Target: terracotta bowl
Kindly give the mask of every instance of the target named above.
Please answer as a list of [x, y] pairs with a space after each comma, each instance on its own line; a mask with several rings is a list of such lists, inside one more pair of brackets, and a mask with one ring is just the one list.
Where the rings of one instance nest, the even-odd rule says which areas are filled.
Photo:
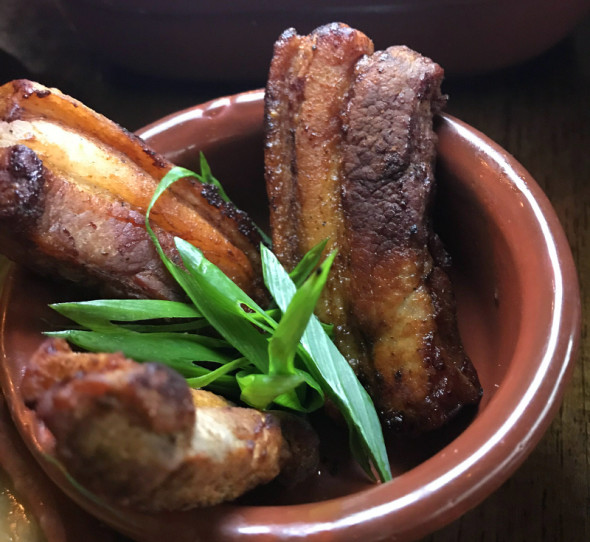
[[284, 29], [294, 27], [301, 33], [308, 33], [318, 26], [335, 21], [344, 22], [364, 32], [374, 40], [377, 49], [403, 43], [440, 62], [449, 74], [483, 72], [511, 65], [539, 54], [568, 34], [590, 7], [590, 0], [471, 0], [392, 0], [361, 2], [357, 0], [239, 0], [218, 0], [211, 2], [183, 0], [60, 0], [69, 18], [78, 31], [80, 37], [90, 48], [116, 63], [132, 70], [154, 75], [205, 80], [244, 80], [265, 82], [274, 42]]
[[[256, 491], [236, 503], [184, 513], [153, 516], [111, 510], [82, 499], [78, 502], [112, 526], [143, 541], [269, 541], [303, 539], [312, 541], [389, 540], [412, 540], [442, 527], [482, 501], [511, 475], [538, 442], [559, 406], [577, 350], [580, 332], [580, 301], [576, 273], [567, 241], [550, 203], [529, 174], [512, 157], [479, 132], [453, 117], [438, 117], [439, 150], [436, 225], [454, 260], [452, 279], [457, 293], [460, 329], [467, 349], [480, 375], [485, 394], [477, 412], [465, 413], [443, 430], [417, 439], [389, 439], [388, 447], [395, 480], [381, 485], [372, 485], [351, 468], [345, 455], [345, 436], [336, 428], [326, 425], [323, 435], [330, 469], [323, 467], [316, 479], [292, 492], [278, 492], [272, 486]], [[139, 131], [151, 145], [177, 163], [194, 169], [201, 149], [232, 197], [264, 224], [267, 205], [263, 180], [262, 143], [263, 91], [256, 91], [223, 98], [171, 115]], [[63, 295], [54, 285], [14, 269], [8, 279], [2, 301], [2, 337], [3, 373], [13, 371], [13, 383], [18, 381], [18, 371], [41, 339], [40, 331], [48, 328], [47, 302]], [[14, 414], [21, 410], [18, 385], [6, 390]], [[60, 472], [46, 463], [45, 472], [73, 495]], [[28, 438], [27, 444], [37, 458], [42, 457], [42, 442]]]

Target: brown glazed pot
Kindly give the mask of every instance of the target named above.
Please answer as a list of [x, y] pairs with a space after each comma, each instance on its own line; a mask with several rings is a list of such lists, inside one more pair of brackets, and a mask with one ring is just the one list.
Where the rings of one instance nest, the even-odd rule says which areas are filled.
[[515, 64], [541, 53], [567, 35], [590, 8], [590, 0], [419, 0], [360, 1], [356, 0], [217, 0], [213, 2], [189, 0], [60, 0], [65, 12], [88, 47], [114, 62], [132, 70], [152, 75], [203, 80], [247, 80], [264, 84], [272, 54], [272, 45], [284, 29], [294, 27], [301, 33], [308, 33], [320, 25], [332, 22], [343, 22], [364, 32], [374, 40], [377, 49], [404, 44], [435, 60], [450, 74], [481, 73]]
[[[77, 492], [54, 465], [42, 459], [49, 438], [23, 404], [19, 389], [22, 366], [41, 340], [51, 318], [45, 303], [65, 295], [52, 284], [13, 268], [2, 295], [1, 375], [9, 404], [21, 435], [48, 475], [82, 506], [109, 524], [140, 541], [276, 541], [280, 540], [341, 541], [412, 540], [442, 527], [482, 501], [511, 475], [539, 441], [559, 405], [575, 359], [580, 333], [580, 299], [576, 273], [566, 237], [547, 198], [523, 167], [488, 138], [455, 118], [444, 115], [437, 119], [439, 141], [437, 225], [454, 261], [452, 277], [458, 300], [460, 328], [466, 347], [480, 375], [484, 393], [480, 408], [470, 417], [461, 417], [444, 430], [415, 440], [392, 439], [387, 443], [395, 480], [378, 486], [368, 482], [341, 460], [338, 473], [323, 472], [314, 480], [290, 494], [268, 487], [231, 504], [182, 513], [149, 515], [101, 506]], [[153, 147], [179, 164], [194, 168], [201, 149], [231, 196], [264, 223], [266, 208], [262, 157], [263, 91], [254, 91], [220, 99], [171, 115], [139, 131]], [[326, 428], [333, 449], [345, 440]]]

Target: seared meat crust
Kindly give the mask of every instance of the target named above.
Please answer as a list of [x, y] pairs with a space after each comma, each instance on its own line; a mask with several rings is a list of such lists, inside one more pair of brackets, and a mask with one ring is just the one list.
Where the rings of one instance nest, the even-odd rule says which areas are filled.
[[368, 389], [386, 425], [412, 431], [421, 431], [439, 427], [463, 405], [479, 401], [480, 389], [475, 371], [463, 350], [457, 329], [453, 296], [444, 268], [446, 257], [430, 223], [436, 136], [432, 129], [433, 117], [445, 103], [439, 88], [444, 73], [438, 65], [403, 46], [372, 54], [372, 45], [364, 35], [343, 25], [327, 25], [304, 37], [290, 29], [277, 41], [267, 86], [265, 172], [270, 201], [273, 244], [282, 263], [290, 268], [316, 243], [327, 237], [339, 253], [332, 276], [317, 312], [321, 320], [335, 325], [335, 341]]
[[373, 44], [367, 36], [343, 24], [335, 23], [318, 28], [308, 36], [300, 36], [292, 29], [285, 31], [275, 45], [265, 97], [265, 174], [270, 205], [270, 219], [273, 235], [273, 249], [283, 265], [292, 269], [305, 253], [321, 241], [328, 240], [327, 250], [340, 249], [317, 307], [319, 319], [333, 323], [340, 349], [345, 349], [350, 360], [359, 356], [358, 341], [351, 334], [353, 328], [348, 321], [350, 312], [346, 293], [348, 276], [345, 246], [347, 242], [344, 230], [341, 202], [341, 148], [344, 135], [340, 113], [345, 106], [349, 88], [353, 81], [355, 64], [362, 57], [373, 52]]
[[[436, 135], [433, 130], [433, 117], [445, 102], [440, 93], [443, 71], [438, 65], [406, 47], [393, 47], [364, 59], [357, 64], [355, 81], [345, 113], [346, 136], [343, 148], [343, 203], [350, 246], [350, 294], [354, 300], [352, 308], [370, 355], [358, 370], [387, 424], [426, 429], [440, 426], [463, 405], [478, 402], [481, 393], [476, 373], [462, 347], [455, 319], [455, 306], [450, 282], [444, 268], [446, 258], [432, 229], [430, 209], [433, 191]], [[443, 255], [435, 261], [432, 254]]]
[[111, 502], [146, 511], [179, 510], [200, 506], [207, 506], [234, 499], [248, 490], [281, 474], [286, 482], [297, 482], [315, 471], [317, 464], [317, 437], [305, 422], [247, 408], [236, 407], [210, 392], [189, 389], [183, 378], [165, 366], [153, 363], [139, 364], [119, 354], [74, 353], [61, 339], [50, 339], [43, 344], [32, 358], [23, 378], [22, 387], [24, 399], [54, 435], [56, 455], [74, 478], [95, 493]]
[[[45, 275], [58, 276], [89, 286], [100, 286], [105, 294], [115, 296], [159, 298], [179, 300], [184, 298], [178, 286], [165, 269], [145, 228], [145, 216], [110, 193], [97, 191], [54, 174], [45, 168], [33, 150], [21, 145], [0, 149], [0, 224], [0, 245], [7, 256]], [[179, 263], [172, 235], [156, 225], [154, 229], [167, 255]]]
[[[36, 243], [42, 238], [45, 244], [36, 248], [37, 258], [29, 262], [29, 255], [34, 249], [20, 250], [14, 242], [4, 241], [0, 250], [10, 258], [41, 271], [57, 270], [70, 277], [73, 272], [81, 277], [90, 269], [93, 280], [104, 279], [110, 288], [135, 297], [178, 298], [182, 293], [164, 277], [167, 273], [157, 260], [147, 263], [155, 254], [147, 245], [143, 222], [148, 204], [159, 181], [174, 165], [150, 149], [138, 138], [82, 104], [56, 90], [25, 80], [17, 80], [0, 87], [0, 148], [27, 147], [35, 153], [36, 158], [22, 150], [10, 154], [11, 165], [4, 161], [0, 180], [8, 186], [0, 188], [0, 213], [4, 229], [24, 221], [28, 225], [19, 232], [27, 244]], [[222, 201], [214, 187], [206, 186], [187, 178], [175, 184], [162, 195], [151, 214], [152, 223], [169, 237], [178, 236], [201, 248], [208, 259], [216, 264], [233, 280], [255, 297], [263, 296], [258, 248], [260, 239], [249, 218], [230, 204]], [[87, 235], [98, 224], [102, 225], [101, 236], [93, 237], [94, 257], [104, 251], [102, 262], [85, 261]], [[122, 260], [128, 257], [133, 270], [118, 278]], [[70, 252], [65, 261], [60, 260], [58, 242], [65, 242]], [[57, 225], [35, 223], [34, 217], [58, 219]], [[26, 188], [36, 183], [35, 192], [25, 203]], [[142, 266], [148, 268], [144, 276], [137, 270]], [[106, 269], [103, 276], [98, 277], [103, 263]], [[127, 245], [131, 245], [131, 252], [126, 255]], [[73, 213], [81, 215], [73, 221]]]

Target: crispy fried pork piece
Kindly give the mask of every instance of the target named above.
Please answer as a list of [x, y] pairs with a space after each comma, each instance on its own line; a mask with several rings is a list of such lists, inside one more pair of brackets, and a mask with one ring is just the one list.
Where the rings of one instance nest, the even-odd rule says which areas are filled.
[[[270, 201], [274, 244], [283, 263], [290, 267], [325, 234], [330, 236], [332, 246], [339, 249], [339, 260], [326, 298], [316, 311], [321, 320], [335, 324], [335, 340], [371, 394], [385, 425], [417, 432], [439, 427], [464, 405], [478, 402], [481, 388], [474, 369], [464, 352], [458, 335], [453, 297], [444, 267], [447, 258], [431, 228], [430, 212], [436, 137], [433, 130], [433, 116], [445, 102], [440, 93], [443, 71], [437, 64], [402, 46], [354, 58], [341, 54], [347, 83], [331, 87], [320, 84], [336, 58], [330, 55], [335, 40], [354, 32], [356, 43], [362, 41], [362, 33], [341, 26], [328, 25], [303, 38], [291, 31], [277, 41], [267, 89], [265, 171]], [[299, 58], [308, 51], [310, 39], [317, 64], [314, 71], [298, 66]], [[334, 35], [333, 39], [316, 40], [313, 35]], [[322, 126], [309, 128], [317, 115]], [[320, 88], [315, 95], [305, 90]], [[330, 125], [326, 119], [328, 114], [334, 116]]]
[[[144, 297], [180, 300], [184, 298], [178, 286], [165, 269], [145, 228], [145, 216], [109, 193], [97, 191], [85, 185], [73, 183], [62, 176], [53, 173], [43, 166], [35, 152], [22, 144], [0, 149], [0, 250], [10, 258], [46, 275], [58, 276], [89, 286], [99, 286], [107, 296]], [[174, 246], [173, 236], [156, 225], [155, 231], [166, 253], [178, 263], [179, 258]]]
[[293, 28], [285, 31], [275, 45], [265, 96], [265, 174], [270, 205], [270, 221], [273, 234], [273, 249], [283, 265], [291, 269], [307, 251], [321, 241], [328, 240], [328, 249], [340, 248], [317, 308], [317, 313], [321, 320], [332, 322], [340, 346], [351, 360], [360, 355], [349, 319], [349, 300], [346, 295], [347, 271], [343, 217], [340, 194], [342, 182], [341, 172], [343, 131], [341, 116], [354, 75], [354, 67], [360, 58], [373, 52], [373, 43], [366, 35], [341, 23], [334, 23], [320, 27], [308, 36], [299, 36]]
[[22, 388], [27, 402], [45, 423], [56, 439], [56, 454], [74, 478], [98, 495], [111, 502], [145, 511], [178, 510], [211, 505], [236, 498], [245, 492], [282, 474], [284, 482], [296, 482], [315, 471], [317, 464], [317, 436], [303, 421], [246, 408], [235, 407], [225, 400], [206, 391], [190, 389], [182, 377], [166, 367], [155, 363], [138, 364], [118, 354], [74, 353], [62, 340], [50, 339], [36, 352], [23, 378]]
[[[150, 244], [143, 224], [147, 207], [159, 181], [174, 165], [151, 150], [138, 138], [82, 104], [56, 90], [25, 80], [17, 80], [0, 87], [0, 148], [2, 152], [0, 178], [0, 217], [3, 232], [18, 230], [18, 241], [4, 233], [0, 240], [0, 251], [13, 260], [42, 272], [57, 272], [69, 278], [96, 281], [121, 294], [136, 297], [177, 298], [182, 294], [171, 281]], [[174, 184], [160, 199], [151, 213], [151, 219], [171, 255], [176, 253], [171, 238], [178, 236], [201, 248], [208, 259], [218, 265], [229, 277], [254, 296], [262, 296], [258, 247], [260, 239], [249, 218], [230, 204], [223, 202], [215, 188], [187, 178]]]
[[436, 135], [433, 129], [433, 117], [445, 102], [439, 90], [444, 71], [434, 62], [403, 46], [376, 53], [357, 63], [355, 80], [345, 114], [346, 134], [343, 150], [343, 205], [346, 218], [351, 280], [349, 294], [354, 300], [353, 311], [369, 352], [368, 362], [357, 369], [388, 424], [430, 429], [442, 425], [463, 405], [479, 402], [481, 390], [475, 369], [463, 349], [457, 326], [452, 288], [445, 270], [449, 260], [432, 228], [430, 210], [433, 191]]

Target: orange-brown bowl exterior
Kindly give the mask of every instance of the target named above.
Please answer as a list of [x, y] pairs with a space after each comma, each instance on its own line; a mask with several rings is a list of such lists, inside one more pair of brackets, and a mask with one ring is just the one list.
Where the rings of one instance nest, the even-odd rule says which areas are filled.
[[211, 2], [191, 0], [61, 0], [63, 7], [86, 44], [112, 61], [132, 70], [154, 75], [215, 81], [232, 79], [265, 82], [272, 53], [272, 45], [284, 28], [294, 27], [301, 33], [308, 33], [318, 26], [335, 21], [346, 23], [364, 32], [373, 39], [378, 49], [400, 44], [408, 45], [440, 63], [449, 74], [481, 73], [517, 63], [539, 54], [566, 36], [590, 8], [590, 0], [411, 0], [360, 1], [356, 0], [218, 0]]
[[[453, 439], [434, 434], [436, 452], [419, 464], [408, 464], [402, 448], [390, 448], [393, 471], [399, 475], [391, 482], [382, 485], [344, 484], [329, 499], [301, 504], [232, 504], [184, 513], [155, 516], [133, 513], [121, 515], [87, 501], [84, 506], [108, 523], [145, 541], [274, 541], [283, 540], [340, 541], [413, 540], [447, 524], [486, 498], [518, 467], [541, 438], [559, 405], [575, 359], [580, 333], [580, 301], [577, 278], [568, 242], [549, 202], [530, 175], [512, 157], [479, 132], [449, 115], [436, 119], [439, 142], [437, 224], [454, 260], [453, 280], [458, 300], [460, 329], [468, 352], [481, 376], [484, 398], [474, 419]], [[263, 91], [254, 91], [220, 99], [164, 118], [140, 131], [150, 144], [179, 164], [195, 167], [199, 150], [206, 154], [216, 175], [243, 207], [250, 208], [261, 222], [265, 220], [266, 208], [262, 157]], [[12, 380], [41, 340], [45, 302], [55, 296], [51, 284], [14, 271], [2, 296], [1, 373], [12, 409], [20, 409], [18, 386], [6, 387], [7, 374], [12, 371]], [[48, 464], [45, 471], [55, 480], [63, 482], [63, 474]], [[39, 458], [43, 446], [28, 439], [27, 444]]]

